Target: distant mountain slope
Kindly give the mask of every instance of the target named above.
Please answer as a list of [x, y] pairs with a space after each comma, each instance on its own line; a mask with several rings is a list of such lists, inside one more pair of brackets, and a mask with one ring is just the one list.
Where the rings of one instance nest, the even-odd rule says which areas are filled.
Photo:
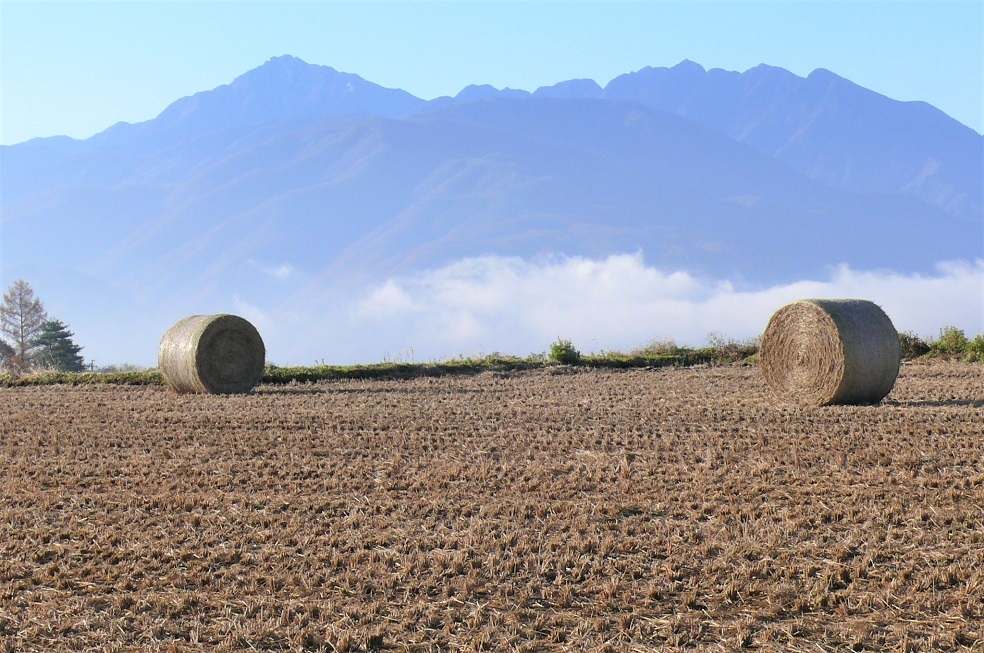
[[414, 275], [474, 256], [494, 254], [536, 261], [577, 254], [597, 260], [613, 254], [641, 252], [647, 265], [745, 288], [827, 276], [832, 265], [932, 274], [940, 261], [984, 258], [980, 196], [980, 137], [924, 105], [893, 102], [820, 72], [805, 80], [766, 66], [742, 74], [706, 71], [695, 65], [646, 70], [612, 81], [604, 90], [590, 80], [573, 80], [531, 92], [475, 86], [430, 103], [324, 67], [281, 56], [217, 89], [179, 100], [151, 121], [118, 125], [90, 139], [46, 138], [0, 149], [0, 281], [27, 278], [52, 306], [71, 307], [66, 319], [81, 332], [107, 332], [114, 349], [151, 357], [156, 337], [180, 315], [220, 311], [257, 312], [282, 345], [301, 333], [317, 342], [320, 326], [297, 322], [315, 316], [342, 333], [354, 323], [337, 311], [395, 276]]
[[[465, 257], [492, 253], [530, 258], [559, 254], [592, 256], [641, 251], [650, 265], [754, 285], [820, 276], [833, 264], [928, 273], [939, 261], [982, 257], [980, 204], [974, 207], [969, 179], [980, 162], [966, 151], [975, 140], [935, 110], [893, 102], [819, 73], [806, 80], [766, 67], [739, 75], [695, 67], [641, 71], [600, 88], [588, 80], [574, 80], [530, 93], [478, 87], [429, 103], [342, 73], [285, 56], [272, 60], [223, 87], [174, 102], [155, 120], [112, 128], [86, 141], [50, 137], [0, 149], [0, 273], [34, 279], [51, 271], [81, 299], [87, 288], [125, 287], [136, 296], [188, 310], [208, 310], [217, 297], [240, 297], [257, 305], [304, 306], [341, 289], [434, 267]], [[881, 138], [898, 149], [886, 155], [854, 133], [881, 115], [890, 127]], [[940, 163], [927, 166], [921, 185], [905, 181], [928, 152]], [[289, 269], [304, 285], [286, 288], [268, 270]]]
[[78, 141], [62, 137], [39, 139], [9, 147], [0, 147], [4, 170], [2, 181], [5, 201], [14, 200], [27, 194], [64, 183], [119, 183], [133, 174], [133, 167], [154, 153], [173, 148], [184, 148], [201, 137], [200, 148], [209, 148], [210, 134], [288, 120], [302, 121], [350, 115], [400, 116], [421, 109], [427, 103], [402, 90], [384, 88], [353, 74], [341, 73], [327, 66], [311, 65], [292, 56], [279, 56], [238, 77], [229, 84], [175, 101], [153, 120], [135, 124], [119, 123], [89, 139]]
[[[401, 90], [387, 89], [326, 66], [310, 65], [294, 57], [282, 55], [236, 78], [232, 83], [176, 101], [153, 120], [133, 125], [121, 123], [84, 142], [63, 138], [40, 139], [0, 150], [4, 165], [3, 188], [7, 201], [66, 182], [78, 183], [128, 175], [135, 162], [150, 152], [170, 148], [216, 132], [287, 120], [302, 121], [355, 115], [393, 117], [440, 110], [456, 104], [500, 98], [604, 99], [635, 102], [690, 118], [752, 147], [833, 188], [864, 193], [912, 195], [965, 220], [979, 222], [984, 214], [984, 138], [924, 102], [898, 102], [857, 86], [823, 69], [804, 79], [780, 68], [762, 65], [742, 73], [705, 69], [689, 60], [671, 68], [647, 68], [615, 78], [603, 89], [591, 80], [570, 80], [530, 92], [472, 85], [455, 96], [425, 102]], [[93, 150], [104, 150], [105, 156], [92, 156]]]
[[402, 90], [385, 88], [365, 80], [357, 75], [339, 72], [328, 66], [312, 65], [292, 56], [280, 56], [271, 59], [263, 65], [238, 77], [231, 83], [178, 100], [170, 105], [154, 120], [135, 126], [121, 125], [95, 137], [96, 141], [140, 138], [147, 139], [159, 134], [171, 141], [184, 140], [212, 132], [282, 120], [324, 118], [348, 115], [400, 116], [421, 108], [426, 102]]
[[[954, 218], [915, 199], [836, 192], [741, 144], [686, 119], [628, 102], [545, 99], [491, 100], [450, 106], [433, 113], [396, 119], [373, 116], [269, 123], [219, 131], [143, 155], [131, 149], [102, 149], [75, 158], [83, 179], [3, 205], [4, 264], [34, 259], [77, 260], [84, 268], [162, 288], [235, 283], [235, 271], [247, 260], [288, 261], [303, 273], [360, 278], [446, 263], [459, 257], [493, 252], [528, 257], [547, 252], [594, 255], [641, 249], [658, 266], [760, 281], [786, 280], [819, 273], [830, 263], [926, 270], [940, 259], [975, 256], [979, 245], [954, 237]], [[41, 227], [47, 235], [42, 243], [32, 236]]]
[[762, 65], [743, 73], [704, 69], [696, 63], [684, 62], [672, 68], [647, 68], [612, 79], [603, 91], [607, 99], [631, 100], [688, 117], [772, 156], [819, 181], [843, 190], [913, 195], [963, 218], [980, 221], [984, 199], [984, 137], [923, 102], [899, 102], [858, 86], [826, 70], [815, 70], [806, 80], [780, 68]]

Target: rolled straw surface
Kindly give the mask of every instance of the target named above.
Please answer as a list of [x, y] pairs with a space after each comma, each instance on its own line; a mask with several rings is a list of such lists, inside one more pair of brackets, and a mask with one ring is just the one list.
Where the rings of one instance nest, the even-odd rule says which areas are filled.
[[159, 351], [159, 367], [166, 384], [178, 393], [200, 393], [223, 394], [248, 392], [258, 384], [262, 376], [265, 362], [265, 348], [261, 336], [250, 322], [236, 315], [220, 314], [216, 315], [195, 315], [184, 318], [171, 327], [162, 338]]
[[783, 400], [814, 405], [877, 403], [887, 396], [895, 384], [901, 360], [898, 334], [891, 321], [881, 308], [870, 301], [857, 299], [805, 299], [783, 306], [772, 316], [763, 335], [760, 350], [760, 366], [767, 384]]

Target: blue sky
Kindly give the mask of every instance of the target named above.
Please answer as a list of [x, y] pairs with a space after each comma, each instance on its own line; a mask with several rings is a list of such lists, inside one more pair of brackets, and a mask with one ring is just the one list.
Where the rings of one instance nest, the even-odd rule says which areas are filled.
[[984, 4], [978, 0], [942, 1], [816, 1], [554, 2], [373, 2], [197, 0], [92, 2], [86, 1], [0, 0], [0, 144], [14, 144], [34, 137], [64, 134], [79, 138], [91, 136], [118, 121], [136, 122], [151, 119], [176, 99], [226, 83], [274, 56], [287, 54], [358, 75], [384, 86], [402, 88], [424, 99], [453, 94], [471, 83], [531, 90], [571, 78], [591, 78], [603, 85], [618, 75], [648, 66], [671, 66], [687, 58], [704, 66], [742, 71], [764, 62], [803, 75], [822, 67], [894, 99], [927, 101], [980, 133], [984, 126]]

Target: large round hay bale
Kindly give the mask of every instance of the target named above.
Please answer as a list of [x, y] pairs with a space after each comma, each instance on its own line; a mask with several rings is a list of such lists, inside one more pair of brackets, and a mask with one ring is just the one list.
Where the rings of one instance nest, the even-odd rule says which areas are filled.
[[200, 393], [223, 394], [248, 392], [258, 384], [262, 376], [265, 362], [265, 347], [259, 333], [249, 321], [234, 315], [191, 315], [179, 321], [164, 334], [159, 348], [159, 367], [166, 384], [179, 393]]
[[772, 316], [763, 335], [760, 348], [760, 365], [766, 382], [777, 395], [787, 401], [815, 405], [877, 403], [887, 396], [895, 384], [901, 361], [898, 334], [890, 319], [880, 307], [870, 301], [855, 299], [807, 299], [794, 302], [781, 308]]

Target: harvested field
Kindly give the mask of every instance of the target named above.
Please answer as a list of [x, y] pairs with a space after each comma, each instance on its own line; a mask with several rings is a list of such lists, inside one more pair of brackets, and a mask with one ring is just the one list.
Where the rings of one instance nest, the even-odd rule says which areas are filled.
[[791, 407], [775, 403], [756, 368], [736, 367], [611, 371], [564, 368], [396, 381], [335, 381], [309, 385], [263, 386], [247, 396], [177, 395], [162, 387], [0, 387], [0, 642], [15, 651], [135, 650], [502, 651], [816, 650], [982, 650], [984, 644], [984, 364], [905, 364], [894, 390], [880, 406]]

